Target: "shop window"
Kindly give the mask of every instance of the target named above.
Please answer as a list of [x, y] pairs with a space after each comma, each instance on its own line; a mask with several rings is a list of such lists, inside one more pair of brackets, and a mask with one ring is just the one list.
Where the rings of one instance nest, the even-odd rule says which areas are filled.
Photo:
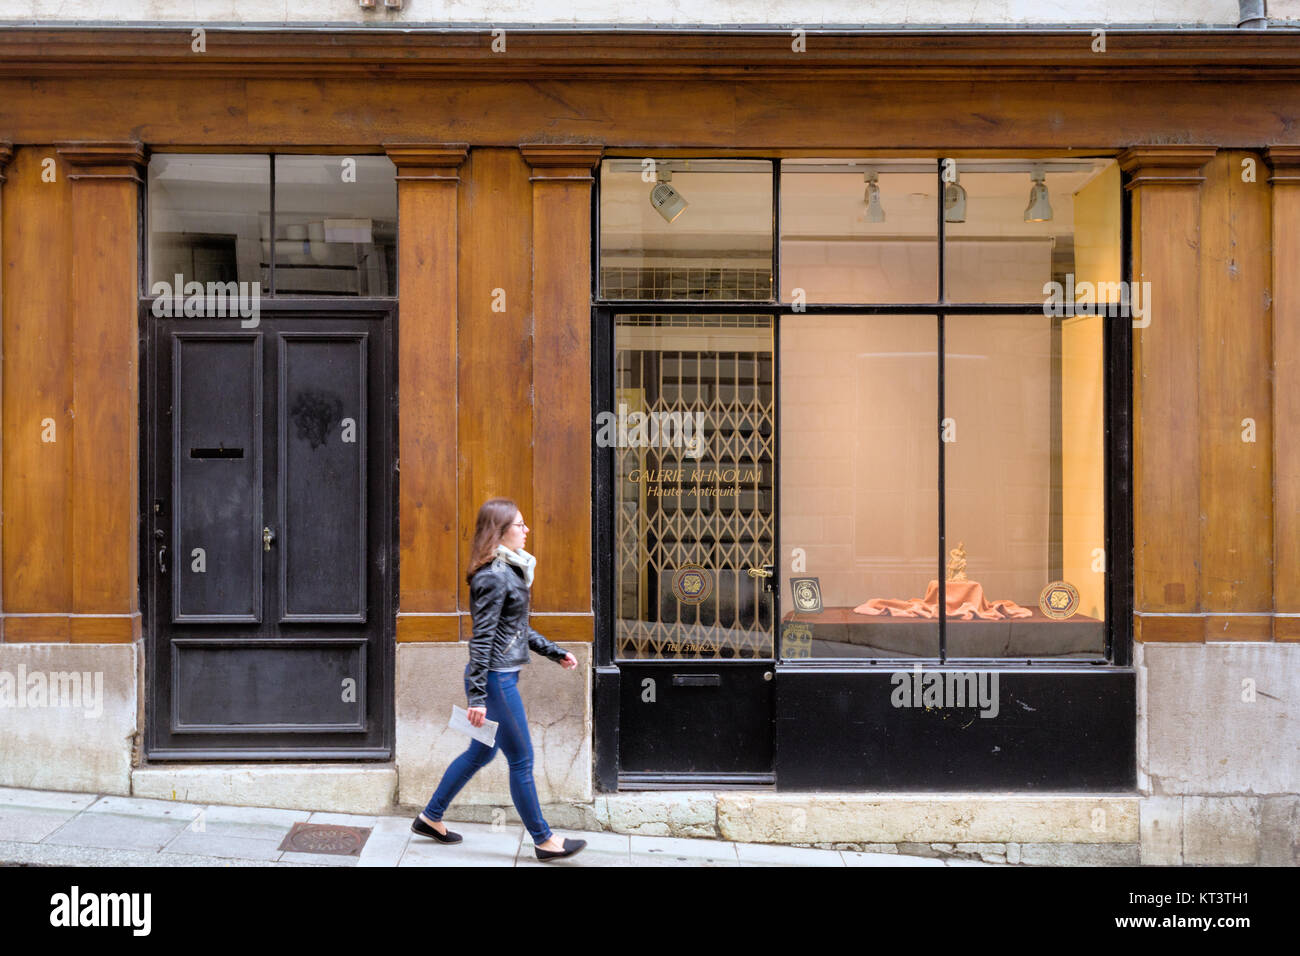
[[773, 240], [772, 163], [768, 161], [731, 160], [612, 159], [602, 163], [600, 189], [600, 297], [610, 300], [693, 300], [770, 301], [773, 296]]
[[396, 296], [396, 193], [394, 164], [385, 156], [156, 154], [150, 159], [148, 180], [149, 212], [149, 295], [155, 282], [174, 283], [176, 274], [197, 283], [257, 282], [265, 295], [354, 296]]
[[1102, 317], [1047, 318], [1038, 315], [948, 316], [945, 321], [945, 414], [951, 425], [945, 444], [944, 504], [947, 545], [964, 567], [963, 580], [948, 582], [947, 656], [961, 658], [998, 657], [1096, 658], [1104, 654], [1105, 532]]
[[961, 190], [965, 208], [963, 216], [945, 216], [945, 300], [949, 302], [1043, 303], [1044, 285], [1054, 281], [1074, 288], [1084, 280], [1118, 281], [1120, 277], [1119, 167], [1110, 160], [1064, 160], [1029, 162], [961, 160], [948, 164], [948, 179]]
[[[635, 279], [634, 294], [612, 280], [616, 270], [682, 255], [685, 248], [759, 251], [758, 217], [737, 217], [734, 203], [718, 203], [687, 246], [666, 238], [692, 207], [670, 222], [647, 201], [649, 186], [636, 182], [638, 209], [609, 217], [610, 196], [601, 200], [601, 298], [658, 300], [663, 307], [607, 308], [613, 328], [615, 403], [621, 414], [698, 412], [709, 471], [686, 450], [627, 442], [615, 450], [615, 656], [627, 658], [994, 659], [1107, 660], [1108, 433], [1106, 321], [1128, 330], [1128, 319], [1048, 306], [1117, 302], [1121, 297], [1121, 194], [1118, 164], [1109, 159], [973, 160], [783, 160], [775, 189], [779, 242], [770, 297], [761, 311], [739, 304], [714, 312], [672, 304], [709, 294]], [[721, 475], [744, 476], [732, 488], [708, 486]], [[632, 203], [634, 189], [618, 181], [619, 202]]]
[[269, 260], [261, 248], [262, 222], [270, 220], [270, 156], [153, 154], [148, 169], [149, 225], [149, 286], [158, 281], [173, 282], [176, 274], [200, 282], [259, 282], [263, 291], [270, 291]]
[[938, 294], [937, 162], [933, 161], [884, 160], [855, 162], [795, 160], [782, 162], [781, 199], [781, 299], [790, 303], [915, 303], [936, 301]]
[[[939, 651], [939, 622], [935, 614], [892, 615], [873, 611], [873, 599], [924, 597], [939, 565], [938, 381], [937, 320], [935, 316], [794, 315], [782, 318], [780, 349], [780, 535], [782, 554], [798, 559], [782, 561], [779, 576], [783, 624], [805, 624], [809, 627], [782, 627], [790, 656], [853, 658], [936, 657]], [[795, 604], [795, 585], [815, 578], [816, 609], [802, 610]]]

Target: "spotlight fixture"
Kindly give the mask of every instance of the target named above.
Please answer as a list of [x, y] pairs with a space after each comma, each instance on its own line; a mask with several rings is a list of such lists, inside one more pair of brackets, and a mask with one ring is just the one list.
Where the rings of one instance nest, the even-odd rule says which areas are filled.
[[1024, 213], [1024, 222], [1039, 222], [1048, 221], [1053, 218], [1053, 212], [1049, 200], [1048, 190], [1045, 184], [1045, 172], [1040, 168], [1032, 168], [1030, 175], [1033, 182], [1028, 205]]
[[650, 202], [657, 212], [670, 224], [678, 218], [688, 205], [687, 201], [670, 185], [671, 173], [669, 169], [665, 168], [657, 173], [657, 181], [650, 193]]
[[967, 195], [965, 189], [959, 184], [959, 173], [954, 169], [954, 182], [944, 184], [943, 196], [944, 221], [948, 223], [961, 223], [966, 221], [966, 205]]
[[877, 172], [873, 170], [863, 173], [866, 184], [864, 199], [867, 205], [865, 216], [866, 221], [876, 223], [885, 222], [885, 214], [880, 202]]

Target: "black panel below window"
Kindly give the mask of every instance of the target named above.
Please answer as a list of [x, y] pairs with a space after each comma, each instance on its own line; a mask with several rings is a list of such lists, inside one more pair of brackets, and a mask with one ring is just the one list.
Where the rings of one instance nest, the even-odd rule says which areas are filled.
[[[980, 717], [980, 707], [893, 706], [901, 695], [897, 672], [914, 682], [912, 669], [859, 671], [783, 667], [776, 678], [776, 774], [778, 790], [829, 791], [1132, 791], [1136, 786], [1136, 673], [1130, 668], [998, 670], [997, 716]], [[923, 674], [956, 672], [951, 668], [925, 668]]]

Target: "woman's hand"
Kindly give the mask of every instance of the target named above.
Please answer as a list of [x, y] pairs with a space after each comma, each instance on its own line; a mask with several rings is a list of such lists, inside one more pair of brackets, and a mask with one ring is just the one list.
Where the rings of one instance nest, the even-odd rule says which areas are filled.
[[469, 707], [467, 710], [467, 718], [473, 727], [477, 728], [482, 726], [486, 717], [486, 706], [480, 707]]
[[565, 658], [559, 662], [564, 669], [571, 669], [576, 668], [578, 662], [573, 654], [566, 652]]

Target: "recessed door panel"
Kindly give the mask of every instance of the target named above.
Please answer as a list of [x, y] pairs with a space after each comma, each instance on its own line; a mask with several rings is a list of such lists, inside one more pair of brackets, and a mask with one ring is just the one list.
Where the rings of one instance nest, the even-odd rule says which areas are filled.
[[281, 529], [281, 605], [283, 621], [365, 621], [366, 465], [366, 335], [283, 333], [279, 341], [279, 433]]
[[[175, 696], [174, 728], [191, 733], [228, 733], [234, 730], [246, 733], [364, 731], [366, 710], [365, 638], [285, 641], [260, 645], [247, 641], [181, 639], [173, 642], [177, 687], [193, 691]], [[282, 680], [286, 672], [295, 675], [292, 681]]]
[[173, 621], [261, 622], [261, 564], [255, 546], [261, 530], [261, 493], [262, 337], [258, 333], [226, 335], [220, 338], [176, 332], [173, 337], [173, 535], [176, 552], [173, 561]]

